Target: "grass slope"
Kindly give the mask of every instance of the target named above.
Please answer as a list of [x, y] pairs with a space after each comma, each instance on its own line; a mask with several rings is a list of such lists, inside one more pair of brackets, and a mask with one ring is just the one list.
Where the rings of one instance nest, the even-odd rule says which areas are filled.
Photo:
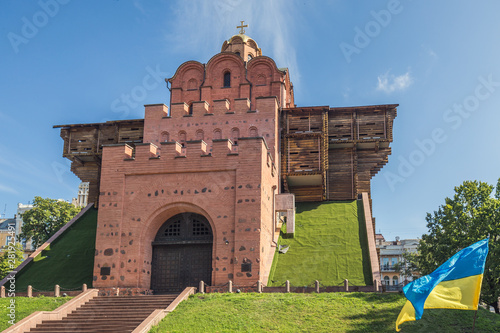
[[288, 252], [282, 255], [276, 251], [268, 285], [273, 286], [279, 286], [284, 284], [289, 279], [292, 286], [304, 286], [311, 285], [318, 279], [322, 285], [329, 286], [341, 285], [344, 279], [348, 279], [351, 285], [372, 285], [371, 270], [363, 209], [361, 201], [350, 201], [344, 202], [296, 203], [296, 229], [294, 238], [280, 238], [279, 245], [290, 245]]
[[[18, 297], [14, 298], [15, 304], [15, 323], [26, 317], [36, 311], [51, 311], [73, 298], [71, 297], [61, 297], [57, 298], [51, 297], [38, 297], [34, 298]], [[7, 316], [11, 313], [9, 308], [12, 298], [4, 298], [0, 300], [0, 332], [11, 326], [8, 322], [12, 319]]]
[[[150, 332], [346, 332], [395, 332], [395, 321], [406, 300], [401, 294], [347, 293], [298, 294], [251, 294], [196, 294], [180, 304], [175, 311], [167, 315], [158, 326], [153, 327]], [[426, 310], [422, 319], [417, 322], [408, 322], [401, 325], [402, 332], [470, 332], [472, 327], [474, 311], [448, 310]], [[475, 333], [500, 332], [500, 316], [481, 309], [478, 313]]]
[[84, 282], [90, 287], [92, 284], [92, 277], [95, 249], [95, 243], [97, 220], [97, 209], [91, 208], [87, 212], [53, 243], [46, 249], [42, 252], [16, 276], [16, 291], [26, 291], [28, 285], [32, 285], [34, 290], [49, 291], [54, 290], [54, 285], [59, 284], [62, 290], [80, 288]]

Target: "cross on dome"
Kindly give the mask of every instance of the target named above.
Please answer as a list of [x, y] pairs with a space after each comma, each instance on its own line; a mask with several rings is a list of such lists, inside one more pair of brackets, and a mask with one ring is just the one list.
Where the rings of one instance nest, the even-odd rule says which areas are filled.
[[244, 21], [240, 21], [241, 23], [241, 25], [236, 27], [241, 30], [240, 31], [239, 33], [241, 34], [245, 34], [245, 32], [244, 28], [247, 27], [248, 27], [248, 25], [244, 25]]

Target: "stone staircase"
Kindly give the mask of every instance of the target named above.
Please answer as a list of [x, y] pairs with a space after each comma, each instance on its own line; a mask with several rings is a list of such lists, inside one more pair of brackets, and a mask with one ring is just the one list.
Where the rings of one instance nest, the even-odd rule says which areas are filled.
[[93, 333], [97, 332], [108, 333], [114, 332], [119, 333], [131, 332], [149, 316], [155, 309], [166, 309], [178, 295], [176, 294], [168, 294], [166, 295], [134, 296], [95, 297], [81, 306], [61, 320], [50, 320], [44, 321], [27, 332], [49, 332], [53, 333], [62, 332], [70, 332]]

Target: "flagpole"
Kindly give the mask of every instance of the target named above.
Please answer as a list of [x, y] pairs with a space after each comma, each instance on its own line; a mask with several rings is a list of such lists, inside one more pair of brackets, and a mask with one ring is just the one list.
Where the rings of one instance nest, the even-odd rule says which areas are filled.
[[[479, 304], [478, 304], [478, 308], [476, 310], [474, 314], [474, 318], [473, 322], [472, 333], [474, 333], [476, 320], [477, 316], [477, 313], [479, 308]], [[488, 233], [488, 242], [489, 244], [490, 233]], [[478, 298], [478, 303], [479, 303], [480, 296], [480, 292]], [[481, 284], [482, 286], [482, 281]]]

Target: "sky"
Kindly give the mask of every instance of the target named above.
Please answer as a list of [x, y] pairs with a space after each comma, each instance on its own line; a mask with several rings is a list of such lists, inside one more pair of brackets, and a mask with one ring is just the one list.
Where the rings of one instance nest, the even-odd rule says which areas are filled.
[[243, 20], [249, 25], [245, 32], [257, 42], [264, 55], [272, 57], [279, 67], [289, 67], [297, 106], [328, 106], [335, 107], [386, 104], [399, 104], [397, 117], [394, 122], [394, 140], [388, 164], [372, 179], [373, 215], [376, 219], [376, 232], [382, 233], [387, 240], [416, 238], [427, 232], [425, 217], [443, 204], [445, 198], [453, 196], [454, 188], [466, 180], [478, 180], [495, 185], [500, 175], [500, 155], [499, 150], [500, 108], [500, 1], [362, 0], [358, 1], [230, 0], [183, 1], [109, 0], [45, 0], [33, 1], [1, 0], [0, 5], [0, 216], [13, 217], [19, 203], [27, 203], [37, 196], [70, 200], [77, 195], [79, 180], [70, 170], [70, 163], [62, 157], [63, 141], [52, 125], [101, 122], [111, 120], [144, 118], [144, 104], [169, 103], [169, 93], [163, 80], [173, 76], [179, 65], [188, 60], [195, 60], [205, 63], [220, 50], [223, 42], [239, 32], [236, 26]]

